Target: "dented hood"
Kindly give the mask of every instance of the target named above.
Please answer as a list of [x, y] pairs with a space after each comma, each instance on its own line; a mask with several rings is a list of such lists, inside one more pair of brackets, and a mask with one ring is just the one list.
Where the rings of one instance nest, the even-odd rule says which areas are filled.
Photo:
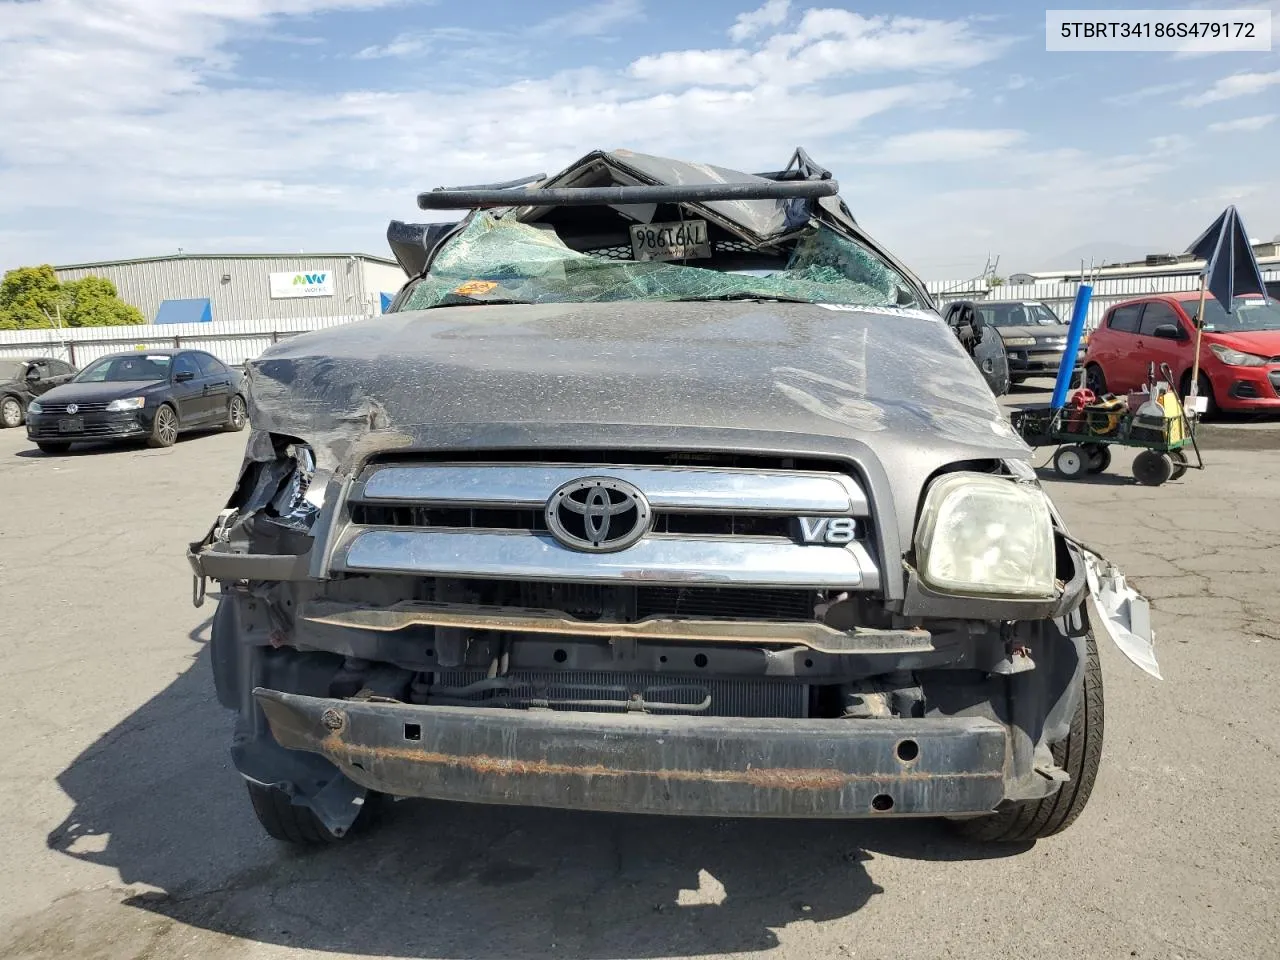
[[288, 339], [249, 364], [251, 417], [255, 429], [304, 439], [315, 447], [320, 464], [343, 473], [372, 453], [389, 450], [523, 447], [613, 449], [743, 450], [877, 460], [893, 475], [926, 474], [958, 459], [1027, 458], [1029, 450], [1012, 430], [969, 357], [936, 314], [912, 309], [831, 307], [794, 303], [706, 302], [455, 306], [393, 314]]

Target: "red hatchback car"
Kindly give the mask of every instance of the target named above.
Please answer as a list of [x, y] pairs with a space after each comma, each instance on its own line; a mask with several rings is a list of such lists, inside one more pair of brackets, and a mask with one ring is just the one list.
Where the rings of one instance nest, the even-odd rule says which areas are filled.
[[[1188, 292], [1154, 296], [1126, 301], [1109, 309], [1098, 329], [1090, 334], [1085, 362], [1085, 385], [1096, 394], [1123, 393], [1140, 387], [1146, 382], [1150, 362], [1168, 365], [1183, 396], [1189, 391], [1195, 343], [1194, 319], [1199, 311], [1199, 292]], [[1280, 303], [1257, 296], [1237, 297], [1229, 315], [1214, 298], [1207, 301], [1200, 361], [1200, 395], [1208, 397], [1208, 411], [1280, 411]]]

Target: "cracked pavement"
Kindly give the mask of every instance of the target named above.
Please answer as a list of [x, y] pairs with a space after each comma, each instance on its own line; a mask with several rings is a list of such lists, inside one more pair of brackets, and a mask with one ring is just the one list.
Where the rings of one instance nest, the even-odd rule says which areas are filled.
[[1208, 470], [1155, 490], [1132, 484], [1127, 452], [1096, 482], [1046, 482], [1077, 536], [1105, 551], [1152, 600], [1164, 683], [1150, 679], [1102, 643], [1107, 693], [1107, 737], [1102, 771], [1089, 808], [1067, 833], [1031, 847], [980, 847], [957, 842], [935, 823], [756, 822], [607, 816], [409, 801], [396, 804], [383, 830], [339, 848], [299, 854], [262, 835], [227, 756], [232, 717], [215, 703], [205, 649], [211, 605], [192, 609], [184, 546], [204, 532], [231, 488], [245, 435], [194, 436], [163, 452], [129, 448], [44, 459], [15, 430], [0, 431], [0, 624], [9, 759], [0, 775], [1, 958], [290, 958], [315, 957], [561, 958], [766, 956], [784, 958], [997, 958], [1008, 957], [1273, 958], [1280, 955], [1280, 691], [1280, 448], [1207, 450]]

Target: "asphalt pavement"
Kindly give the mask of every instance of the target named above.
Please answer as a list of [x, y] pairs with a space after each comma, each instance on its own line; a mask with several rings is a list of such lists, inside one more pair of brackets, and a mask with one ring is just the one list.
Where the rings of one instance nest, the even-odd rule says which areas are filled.
[[430, 957], [462, 960], [749, 957], [790, 958], [1268, 958], [1280, 957], [1280, 606], [1280, 448], [1206, 450], [1207, 468], [1158, 489], [1135, 486], [1125, 456], [1090, 482], [1045, 481], [1077, 534], [1108, 553], [1153, 600], [1163, 682], [1148, 678], [1104, 643], [1107, 729], [1103, 768], [1089, 808], [1068, 832], [1032, 846], [980, 846], [957, 842], [936, 822], [817, 823], [645, 818], [406, 801], [396, 804], [381, 831], [335, 848], [297, 853], [261, 833], [227, 754], [233, 718], [215, 703], [206, 648], [212, 603], [195, 610], [183, 548], [204, 533], [232, 487], [246, 434], [192, 436], [161, 452], [135, 447], [42, 457], [16, 429], [0, 431], [0, 661], [9, 759], [0, 769], [0, 958], [175, 958]]

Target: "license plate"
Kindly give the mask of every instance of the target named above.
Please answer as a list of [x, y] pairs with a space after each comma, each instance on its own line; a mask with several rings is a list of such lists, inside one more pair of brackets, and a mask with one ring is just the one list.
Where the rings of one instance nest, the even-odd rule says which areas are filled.
[[630, 226], [633, 260], [640, 261], [710, 258], [711, 253], [706, 220], [688, 220], [680, 222], [637, 224]]
[[66, 418], [58, 420], [58, 427], [60, 432], [65, 433], [82, 432], [84, 422], [82, 417]]

